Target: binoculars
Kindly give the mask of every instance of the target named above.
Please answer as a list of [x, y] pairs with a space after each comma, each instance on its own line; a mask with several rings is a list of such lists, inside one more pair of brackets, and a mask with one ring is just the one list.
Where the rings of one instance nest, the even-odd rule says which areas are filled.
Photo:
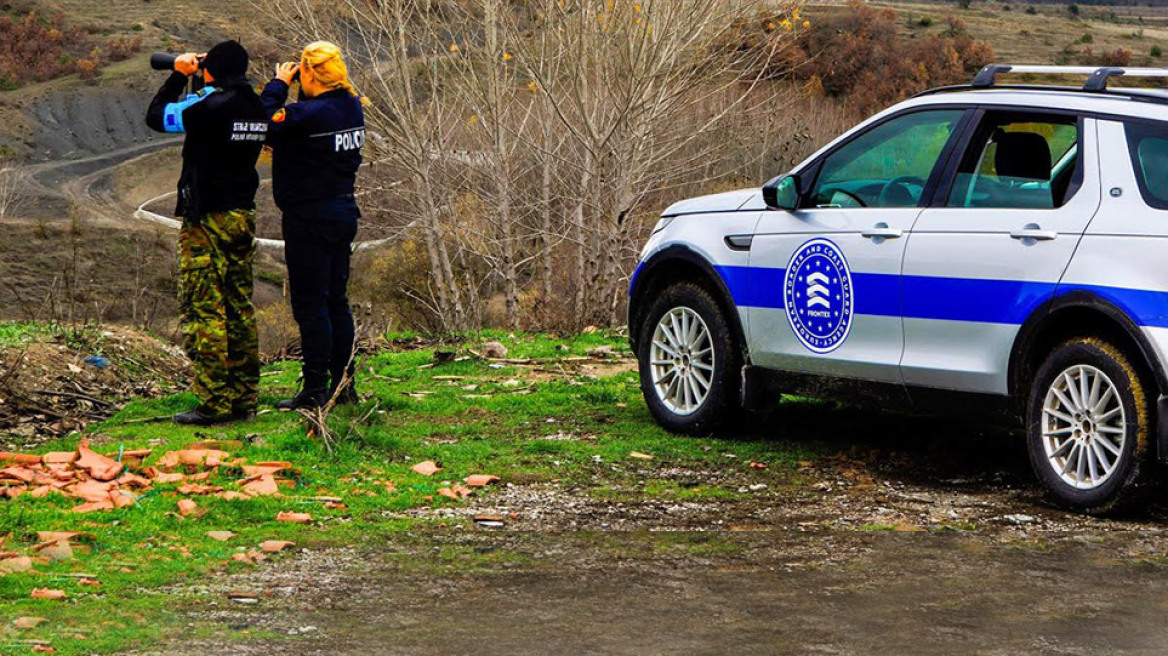
[[[178, 55], [162, 52], [154, 52], [150, 58], [150, 65], [152, 69], [163, 71], [174, 70], [174, 64]], [[203, 57], [199, 57], [200, 69], [203, 63]]]

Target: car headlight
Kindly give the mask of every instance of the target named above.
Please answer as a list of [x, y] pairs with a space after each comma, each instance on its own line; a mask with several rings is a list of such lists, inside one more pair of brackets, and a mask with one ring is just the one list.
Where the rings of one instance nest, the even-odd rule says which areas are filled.
[[654, 227], [650, 235], [640, 253], [639, 261], [643, 261], [661, 240], [663, 231], [673, 221], [674, 217], [662, 217]]
[[669, 216], [660, 218], [659, 220], [653, 229], [651, 235], [654, 235], [664, 230], [673, 221], [675, 217]]

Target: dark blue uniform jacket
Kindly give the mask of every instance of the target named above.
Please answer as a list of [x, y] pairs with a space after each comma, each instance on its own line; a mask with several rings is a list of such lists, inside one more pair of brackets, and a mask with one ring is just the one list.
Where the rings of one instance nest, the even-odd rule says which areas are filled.
[[253, 209], [259, 178], [255, 165], [265, 140], [269, 117], [250, 83], [242, 76], [215, 81], [215, 88], [208, 87], [195, 94], [184, 97], [188, 78], [176, 72], [162, 86], [148, 108], [146, 121], [150, 128], [160, 132], [187, 133], [182, 152], [183, 165], [178, 187], [178, 199], [175, 215], [194, 220], [207, 213], [239, 209]]
[[276, 203], [283, 211], [294, 210], [299, 206], [353, 195], [357, 171], [362, 161], [361, 150], [365, 140], [364, 114], [360, 99], [341, 89], [328, 92], [316, 97], [285, 105], [289, 89], [285, 82], [275, 79], [266, 85], [261, 95], [261, 100], [270, 117], [268, 141], [272, 148], [273, 164], [273, 192]]

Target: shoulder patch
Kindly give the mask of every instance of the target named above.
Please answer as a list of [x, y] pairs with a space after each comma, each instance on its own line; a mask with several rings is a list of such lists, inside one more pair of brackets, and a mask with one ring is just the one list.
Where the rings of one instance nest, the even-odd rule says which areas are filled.
[[286, 109], [280, 109], [271, 117], [271, 121], [277, 123], [281, 123], [285, 121], [286, 115]]

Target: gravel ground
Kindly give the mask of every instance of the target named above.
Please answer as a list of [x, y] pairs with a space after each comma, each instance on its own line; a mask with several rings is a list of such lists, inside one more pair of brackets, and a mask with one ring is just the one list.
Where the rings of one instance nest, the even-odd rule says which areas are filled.
[[[412, 514], [437, 519], [425, 529], [346, 548], [302, 552], [275, 564], [198, 589], [206, 609], [190, 615], [192, 625], [209, 626], [216, 639], [176, 640], [160, 654], [759, 654], [1163, 654], [1168, 608], [1161, 591], [1168, 582], [1168, 551], [1161, 500], [1119, 520], [1086, 517], [1047, 507], [1033, 481], [1017, 438], [997, 432], [944, 431], [942, 421], [850, 413], [835, 428], [862, 425], [873, 429], [845, 436], [838, 454], [801, 465], [798, 485], [760, 488], [741, 467], [703, 471], [645, 463], [643, 475], [737, 488], [741, 495], [724, 501], [606, 500], [562, 484], [509, 485], [465, 507], [418, 510]], [[462, 520], [481, 513], [502, 517], [504, 528], [491, 529]], [[227, 592], [243, 590], [257, 599], [246, 605], [228, 600]], [[889, 440], [889, 424], [905, 429]], [[609, 463], [595, 463], [597, 481]], [[919, 434], [945, 436], [920, 441]]]

